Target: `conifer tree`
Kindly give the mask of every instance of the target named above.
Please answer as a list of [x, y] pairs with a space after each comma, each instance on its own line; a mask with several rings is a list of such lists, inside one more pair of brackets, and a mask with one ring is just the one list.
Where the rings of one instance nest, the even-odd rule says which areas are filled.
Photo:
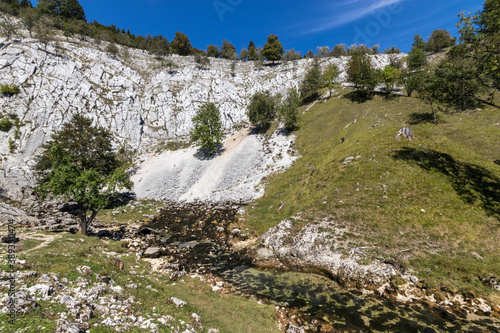
[[278, 36], [272, 34], [268, 36], [267, 42], [264, 46], [263, 53], [262, 52], [263, 57], [267, 59], [268, 61], [272, 61], [273, 63], [278, 60], [281, 60], [283, 53], [284, 55], [284, 50], [279, 40], [278, 41]]

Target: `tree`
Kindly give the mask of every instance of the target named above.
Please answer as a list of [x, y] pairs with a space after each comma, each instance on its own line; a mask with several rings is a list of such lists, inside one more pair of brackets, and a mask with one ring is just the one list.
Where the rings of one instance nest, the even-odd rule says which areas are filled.
[[486, 0], [483, 5], [483, 9], [474, 15], [465, 15], [463, 12], [459, 23], [460, 41], [461, 43], [455, 47], [454, 53], [464, 58], [471, 60], [472, 64], [476, 69], [476, 78], [481, 85], [491, 92], [491, 96], [500, 89], [500, 49], [500, 3], [495, 0]]
[[318, 56], [323, 57], [327, 57], [329, 55], [330, 51], [330, 47], [328, 46], [324, 46], [320, 47], [317, 47], [317, 52]]
[[220, 50], [220, 56], [225, 59], [232, 59], [234, 58], [234, 54], [236, 51], [236, 49], [233, 44], [224, 39], [223, 42], [223, 44]]
[[305, 53], [307, 54], [303, 57], [308, 58], [310, 59], [315, 57], [313, 50], [309, 50]]
[[418, 34], [417, 33], [414, 37], [414, 42], [413, 40], [412, 48], [418, 48], [422, 50], [425, 50], [426, 48], [426, 44], [422, 37]]
[[85, 20], [85, 15], [84, 11], [82, 7], [77, 0], [38, 0], [37, 8], [41, 13], [53, 16], [60, 16], [64, 18], [69, 19]]
[[335, 45], [331, 53], [332, 53], [332, 56], [337, 57], [345, 56], [346, 54], [345, 45], [343, 44], [339, 44]]
[[35, 10], [31, 8], [22, 8], [20, 12], [21, 22], [23, 26], [27, 29], [30, 35], [31, 38], [32, 36], [32, 32], [38, 18], [38, 16]]
[[247, 61], [248, 59], [248, 50], [244, 48], [242, 48], [240, 52], [240, 60], [243, 61]]
[[306, 99], [311, 98], [316, 96], [317, 90], [322, 86], [322, 80], [320, 71], [319, 66], [312, 66], [308, 71], [300, 85], [300, 95], [302, 99]]
[[218, 149], [221, 144], [221, 142], [223, 135], [222, 123], [220, 119], [220, 112], [217, 106], [213, 103], [206, 103], [200, 107], [196, 115], [192, 118], [193, 128], [190, 133], [191, 140], [200, 144], [202, 149], [206, 150], [209, 155], [213, 155]]
[[409, 69], [414, 70], [418, 69], [426, 65], [427, 63], [427, 59], [426, 55], [423, 50], [417, 47], [412, 47], [412, 48], [407, 57], [407, 65]]
[[447, 100], [445, 84], [446, 86], [446, 82], [439, 76], [434, 72], [430, 72], [423, 74], [422, 81], [417, 90], [421, 99], [431, 106], [433, 116], [434, 124], [437, 125], [437, 112], [445, 109], [443, 103]]
[[295, 88], [291, 88], [288, 92], [288, 96], [280, 106], [278, 110], [278, 116], [281, 122], [283, 122], [284, 127], [288, 130], [292, 130], [296, 128], [299, 116], [298, 108], [300, 105], [300, 96]]
[[185, 56], [190, 55], [191, 53], [192, 46], [190, 42], [188, 37], [183, 33], [179, 32], [176, 32], [175, 36], [171, 44], [174, 53]]
[[255, 45], [253, 41], [250, 41], [248, 47], [248, 60], [251, 61], [258, 60], [259, 58], [257, 50]]
[[11, 36], [13, 36], [17, 34], [18, 29], [17, 25], [15, 21], [11, 15], [0, 12], [0, 31], [3, 35], [7, 37], [7, 40], [10, 40]]
[[259, 128], [265, 128], [269, 126], [270, 121], [273, 117], [275, 112], [275, 106], [274, 102], [271, 97], [267, 94], [261, 93], [257, 93], [252, 96], [251, 102], [248, 107], [247, 113], [250, 121], [253, 125]]
[[380, 45], [378, 44], [377, 44], [373, 46], [371, 50], [371, 54], [378, 54], [379, 52]]
[[279, 40], [278, 41], [278, 36], [272, 34], [267, 37], [267, 42], [264, 46], [263, 52], [262, 53], [263, 57], [267, 59], [268, 61], [272, 61], [274, 64], [274, 61], [281, 60], [283, 53], [284, 55], [284, 50]]
[[340, 74], [341, 73], [338, 67], [335, 63], [330, 63], [325, 69], [322, 76], [322, 80], [324, 84], [329, 90], [329, 97], [333, 96], [332, 95], [332, 90], [337, 83], [336, 80], [337, 78]]
[[392, 90], [393, 90], [395, 85], [400, 79], [402, 74], [401, 70], [398, 69], [389, 65], [387, 66], [385, 66], [385, 67], [381, 73], [381, 77], [383, 81], [386, 86], [386, 92], [389, 93], [391, 89]]
[[378, 82], [376, 72], [372, 66], [371, 61], [369, 57], [366, 53], [359, 50], [355, 50], [348, 63], [347, 71], [348, 81], [354, 84], [357, 88], [361, 88], [373, 90]]
[[160, 60], [163, 57], [171, 53], [171, 47], [169, 42], [167, 38], [165, 38], [161, 35], [153, 37], [151, 44], [150, 51], [155, 55], [156, 59]]
[[385, 49], [384, 52], [386, 54], [397, 54], [401, 53], [399, 49], [397, 47], [393, 46], [389, 49]]
[[414, 91], [417, 91], [422, 83], [423, 79], [423, 74], [420, 72], [412, 72], [407, 70], [402, 73], [402, 83], [407, 93], [408, 97], [412, 97], [411, 96]]
[[53, 134], [48, 142], [42, 146], [43, 150], [36, 158], [33, 168], [36, 184], [35, 191], [41, 195], [42, 200], [50, 196], [61, 196], [66, 200], [74, 201], [78, 203], [80, 232], [85, 235], [99, 210], [107, 205], [111, 197], [116, 194], [117, 189], [126, 188], [131, 190], [132, 184], [125, 170], [127, 166], [119, 162], [117, 155], [112, 149], [111, 134], [107, 129], [92, 126], [92, 120], [77, 114], [68, 122], [63, 125], [60, 131]]
[[302, 58], [300, 54], [293, 49], [291, 49], [287, 51], [284, 56], [285, 61], [292, 61], [299, 60]]
[[215, 45], [211, 44], [207, 46], [207, 56], [210, 57], [218, 58], [220, 55], [218, 47]]
[[436, 52], [453, 45], [455, 44], [456, 38], [452, 38], [450, 34], [447, 30], [435, 29], [431, 34], [426, 45], [426, 50], [429, 52]]

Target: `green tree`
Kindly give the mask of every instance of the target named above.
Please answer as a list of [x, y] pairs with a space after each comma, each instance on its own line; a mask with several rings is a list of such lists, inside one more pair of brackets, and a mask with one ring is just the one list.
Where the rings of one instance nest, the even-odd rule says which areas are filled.
[[346, 54], [345, 45], [343, 44], [339, 44], [335, 45], [331, 53], [332, 53], [332, 56], [337, 57], [345, 56]]
[[38, 0], [37, 8], [41, 13], [53, 16], [60, 16], [64, 18], [69, 19], [85, 20], [85, 15], [84, 11], [82, 7], [77, 0]]
[[251, 61], [257, 60], [259, 59], [257, 49], [253, 41], [250, 41], [248, 47], [248, 60]]
[[335, 86], [337, 84], [336, 80], [340, 74], [341, 73], [338, 67], [335, 63], [330, 63], [324, 70], [322, 76], [322, 80], [325, 86], [328, 88], [329, 92], [329, 97], [333, 96], [332, 95], [332, 90]]
[[37, 156], [33, 168], [36, 184], [35, 190], [40, 194], [42, 199], [52, 196], [61, 196], [65, 199], [77, 202], [79, 210], [79, 218], [80, 232], [85, 235], [98, 212], [109, 203], [110, 198], [115, 195], [117, 190], [123, 188], [131, 189], [132, 184], [126, 171], [126, 165], [120, 163], [116, 153], [112, 150], [111, 134], [107, 129], [92, 126], [92, 120], [77, 114], [68, 122], [64, 124], [60, 130], [52, 135], [50, 140], [42, 146], [43, 150], [41, 154]]
[[7, 37], [7, 40], [10, 40], [11, 37], [17, 35], [18, 29], [18, 27], [15, 20], [11, 15], [6, 13], [0, 12], [0, 31], [3, 35]]
[[191, 44], [189, 39], [185, 34], [180, 32], [176, 32], [175, 36], [171, 44], [174, 53], [185, 56], [191, 54], [192, 45]]
[[414, 37], [414, 42], [413, 40], [412, 48], [418, 48], [422, 50], [425, 50], [426, 48], [426, 44], [422, 37], [418, 34], [417, 33]]
[[225, 59], [233, 59], [233, 56], [236, 51], [236, 49], [233, 44], [224, 39], [223, 41], [223, 45], [221, 47], [220, 52], [220, 56]]
[[477, 79], [481, 85], [490, 91], [492, 96], [496, 91], [500, 90], [500, 3], [496, 0], [486, 0], [483, 5], [483, 9], [474, 15], [466, 15], [462, 13], [459, 25], [460, 39], [461, 43], [455, 47], [455, 53], [471, 60], [476, 69], [477, 75]]
[[192, 118], [193, 128], [190, 133], [191, 140], [200, 144], [202, 149], [206, 150], [210, 156], [212, 155], [218, 150], [224, 135], [220, 118], [220, 112], [217, 106], [213, 103], [207, 103], [202, 105], [196, 115]]
[[416, 72], [405, 70], [402, 74], [402, 83], [406, 91], [408, 97], [412, 97], [411, 96], [413, 92], [418, 90], [423, 80], [423, 76], [421, 72]]
[[247, 61], [248, 59], [248, 50], [244, 48], [242, 48], [240, 52], [240, 60], [243, 61]]
[[215, 45], [211, 44], [207, 46], [207, 56], [210, 57], [218, 58], [220, 55], [218, 47]]
[[448, 101], [448, 89], [447, 84], [443, 77], [436, 74], [437, 73], [432, 71], [430, 72], [422, 74], [422, 80], [417, 90], [420, 98], [430, 105], [434, 120], [434, 124], [437, 125], [437, 117], [438, 111], [443, 111], [446, 109], [445, 105]]
[[284, 59], [287, 61], [292, 61], [299, 60], [302, 58], [299, 52], [297, 52], [293, 49], [287, 50], [284, 56]]
[[389, 65], [387, 66], [385, 66], [385, 67], [381, 73], [381, 77], [383, 81], [386, 86], [386, 92], [389, 93], [391, 89], [392, 91], [394, 88], [395, 84], [399, 82], [401, 78], [402, 74], [402, 71], [396, 68]]
[[354, 84], [358, 88], [362, 88], [366, 89], [373, 90], [378, 82], [377, 74], [371, 63], [370, 56], [369, 58], [368, 54], [359, 50], [355, 50], [352, 55], [348, 63], [346, 73], [347, 71], [348, 81]]
[[456, 38], [452, 38], [450, 34], [447, 30], [435, 29], [431, 34], [426, 45], [426, 50], [429, 52], [436, 52], [448, 47], [455, 45]]
[[421, 49], [413, 46], [407, 57], [407, 65], [409, 69], [414, 70], [418, 69], [426, 65], [427, 63], [427, 58], [425, 52]]
[[30, 35], [31, 38], [32, 36], [32, 32], [37, 20], [38, 20], [38, 16], [36, 12], [33, 8], [26, 7], [26, 8], [21, 9], [20, 13], [21, 21], [22, 25], [27, 29]]
[[306, 99], [315, 97], [318, 89], [322, 87], [322, 79], [320, 70], [318, 66], [312, 66], [308, 71], [300, 85], [299, 89], [301, 98], [305, 100]]
[[399, 49], [397, 47], [393, 46], [389, 49], [385, 49], [384, 52], [386, 54], [397, 54], [401, 53]]
[[300, 96], [296, 88], [291, 88], [288, 92], [288, 96], [280, 106], [278, 110], [278, 116], [280, 121], [283, 122], [284, 127], [288, 130], [293, 130], [296, 128], [299, 117], [298, 107], [300, 106]]
[[251, 102], [248, 107], [247, 113], [250, 121], [253, 125], [259, 128], [265, 128], [269, 126], [270, 120], [274, 117], [275, 111], [275, 104], [272, 98], [267, 94], [261, 93], [257, 93], [252, 96]]
[[264, 48], [262, 53], [263, 57], [267, 59], [268, 61], [272, 61], [273, 63], [278, 60], [281, 60], [283, 53], [284, 55], [284, 50], [279, 40], [278, 41], [278, 36], [272, 34], [267, 37], [267, 42], [264, 46]]

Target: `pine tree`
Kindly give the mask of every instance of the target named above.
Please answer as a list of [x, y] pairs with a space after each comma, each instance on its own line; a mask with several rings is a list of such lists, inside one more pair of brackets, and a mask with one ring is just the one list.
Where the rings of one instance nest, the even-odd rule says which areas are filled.
[[283, 53], [284, 55], [284, 50], [279, 40], [278, 41], [278, 36], [272, 34], [268, 36], [267, 42], [264, 46], [263, 53], [262, 52], [263, 57], [267, 59], [268, 61], [272, 61], [274, 64], [274, 61], [281, 60]]
[[185, 56], [191, 54], [192, 46], [190, 42], [188, 37], [183, 33], [179, 32], [176, 32], [175, 36], [171, 44], [174, 53]]
[[223, 42], [223, 44], [220, 50], [220, 56], [225, 59], [232, 59], [235, 57], [233, 56], [236, 51], [236, 49], [233, 44], [224, 39]]
[[251, 61], [258, 60], [258, 53], [255, 45], [253, 41], [250, 41], [248, 47], [248, 60]]

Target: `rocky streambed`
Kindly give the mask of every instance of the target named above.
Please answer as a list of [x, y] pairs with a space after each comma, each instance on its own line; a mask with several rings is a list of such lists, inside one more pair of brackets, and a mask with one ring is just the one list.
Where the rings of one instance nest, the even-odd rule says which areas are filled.
[[348, 255], [338, 252], [329, 241], [333, 226], [332, 222], [324, 221], [307, 225], [297, 232], [291, 233], [292, 221], [285, 221], [267, 233], [258, 240], [250, 239], [240, 223], [239, 215], [244, 213], [243, 203], [209, 204], [199, 202], [187, 204], [172, 203], [164, 208], [159, 216], [143, 227], [136, 230], [133, 237], [123, 239], [130, 250], [135, 251], [145, 260], [150, 260], [152, 271], [168, 275], [173, 281], [188, 274], [199, 273], [211, 285], [214, 292], [237, 294], [258, 301], [276, 305], [276, 317], [283, 332], [386, 331], [429, 332], [498, 331], [500, 327], [500, 315], [498, 306], [469, 294], [464, 295], [448, 290], [438, 290], [428, 289], [413, 276], [403, 271], [396, 271], [390, 263], [376, 262], [363, 263], [357, 249]]

